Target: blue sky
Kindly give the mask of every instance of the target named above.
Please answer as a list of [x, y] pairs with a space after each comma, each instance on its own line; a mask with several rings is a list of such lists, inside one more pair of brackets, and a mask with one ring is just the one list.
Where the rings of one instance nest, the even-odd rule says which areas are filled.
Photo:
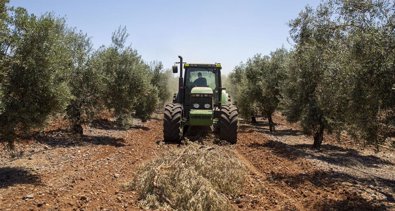
[[38, 15], [48, 12], [54, 12], [57, 16], [66, 18], [68, 25], [76, 28], [88, 34], [97, 49], [100, 45], [109, 45], [111, 41], [111, 33], [120, 26], [126, 26], [130, 35], [128, 41], [142, 56], [145, 61], [161, 60], [166, 68], [170, 68], [176, 60], [178, 55], [182, 55], [186, 62], [208, 63], [221, 62], [225, 73], [230, 72], [236, 65], [257, 53], [267, 54], [274, 50], [283, 46], [289, 49], [289, 28], [287, 24], [291, 19], [295, 18], [306, 5], [318, 6], [319, 0], [189, 0], [112, 0], [11, 0], [11, 5], [24, 7], [31, 13]]

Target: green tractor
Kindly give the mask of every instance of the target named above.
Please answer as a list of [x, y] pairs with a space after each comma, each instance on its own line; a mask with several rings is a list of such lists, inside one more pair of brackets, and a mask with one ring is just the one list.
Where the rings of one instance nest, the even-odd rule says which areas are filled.
[[[164, 114], [164, 142], [179, 142], [188, 129], [197, 126], [210, 127], [219, 134], [220, 139], [225, 140], [232, 144], [237, 143], [237, 135], [238, 113], [236, 106], [232, 105], [229, 95], [221, 85], [221, 64], [191, 64], [183, 62], [183, 58], [179, 56], [179, 68], [180, 73], [178, 93], [174, 96], [173, 103], [166, 104]], [[173, 65], [173, 73], [178, 73], [178, 65]], [[185, 75], [183, 75], [183, 68], [185, 71]]]

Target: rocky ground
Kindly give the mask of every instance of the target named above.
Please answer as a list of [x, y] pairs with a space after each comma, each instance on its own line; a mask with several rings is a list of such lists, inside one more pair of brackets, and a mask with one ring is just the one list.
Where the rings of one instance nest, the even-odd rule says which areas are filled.
[[[125, 188], [126, 184], [133, 180], [137, 168], [146, 162], [184, 145], [167, 145], [162, 143], [162, 122], [159, 117], [128, 130], [117, 129], [111, 121], [104, 119], [96, 121], [90, 126], [84, 128], [84, 137], [78, 138], [71, 135], [65, 130], [65, 125], [60, 121], [55, 121], [43, 132], [38, 132], [30, 137], [26, 137], [17, 144], [18, 153], [9, 153], [0, 148], [0, 210], [139, 210], [139, 205], [136, 193]], [[277, 125], [275, 133], [269, 133], [266, 120], [260, 120], [258, 125], [240, 124], [238, 143], [234, 145], [215, 146], [230, 148], [248, 169], [248, 179], [241, 195], [231, 201], [236, 209], [254, 210], [395, 210], [395, 152], [389, 148], [376, 153], [371, 148], [361, 149], [352, 145], [350, 140], [345, 138], [338, 142], [329, 135], [321, 151], [310, 150], [311, 137], [303, 135], [297, 126], [286, 123], [279, 113], [274, 118]], [[201, 144], [218, 145], [213, 135], [208, 135]]]

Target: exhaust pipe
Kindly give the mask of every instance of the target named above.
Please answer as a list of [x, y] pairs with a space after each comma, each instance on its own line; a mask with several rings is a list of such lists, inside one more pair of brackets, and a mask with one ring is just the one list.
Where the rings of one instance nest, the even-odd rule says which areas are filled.
[[180, 58], [180, 64], [179, 62], [180, 67], [180, 71], [179, 84], [179, 93], [180, 99], [179, 99], [181, 104], [183, 104], [184, 100], [185, 91], [184, 87], [183, 74], [183, 60], [182, 56], [178, 56], [179, 60]]
[[183, 68], [182, 70], [183, 64], [183, 60], [182, 56], [178, 56], [178, 57], [180, 60], [180, 78], [182, 78], [182, 76], [183, 70], [182, 72]]

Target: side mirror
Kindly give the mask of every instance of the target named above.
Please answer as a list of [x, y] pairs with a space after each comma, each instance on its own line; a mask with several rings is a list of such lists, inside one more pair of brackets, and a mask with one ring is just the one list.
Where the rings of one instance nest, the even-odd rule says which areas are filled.
[[178, 66], [177, 65], [173, 65], [172, 68], [173, 73], [178, 73]]

